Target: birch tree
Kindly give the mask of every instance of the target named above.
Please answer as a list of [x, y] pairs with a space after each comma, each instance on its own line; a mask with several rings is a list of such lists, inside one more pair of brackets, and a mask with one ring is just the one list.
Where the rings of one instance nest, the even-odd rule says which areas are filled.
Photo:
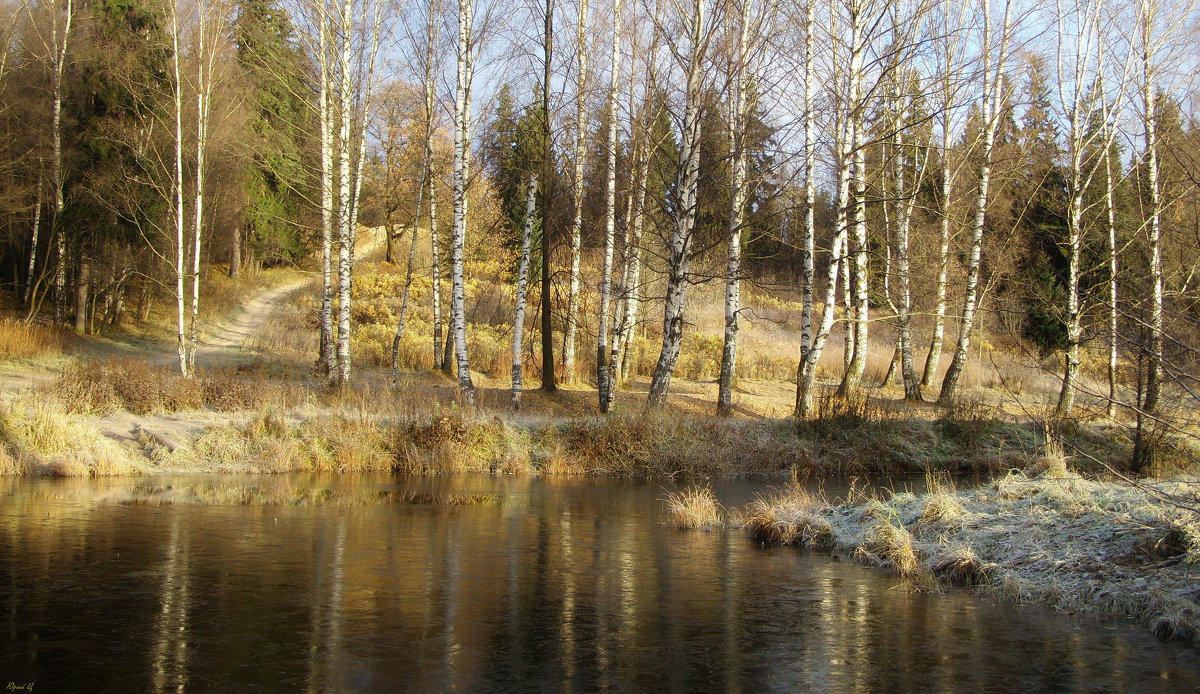
[[[50, 62], [51, 80], [51, 160], [50, 181], [53, 198], [53, 211], [50, 222], [56, 255], [55, 276], [55, 290], [58, 295], [65, 293], [66, 275], [66, 242], [63, 230], [58, 227], [65, 204], [63, 185], [62, 129], [62, 85], [71, 30], [74, 14], [73, 0], [55, 0], [47, 4], [50, 17], [50, 37], [45, 46]], [[23, 300], [26, 305], [32, 305], [37, 263], [37, 250], [43, 203], [43, 163], [39, 160], [27, 277]], [[62, 301], [56, 298], [56, 323], [61, 323], [63, 316]], [[15, 24], [18, 12], [14, 11], [4, 37], [11, 41], [11, 24]], [[7, 63], [8, 51], [4, 51], [3, 62]], [[4, 65], [0, 63], [0, 77], [4, 71]]]
[[652, 406], [664, 406], [682, 341], [685, 297], [698, 200], [698, 183], [704, 83], [703, 70], [711, 35], [711, 28], [705, 0], [692, 0], [690, 8], [678, 1], [672, 4], [683, 21], [686, 43], [667, 40], [675, 60], [685, 72], [684, 112], [680, 131], [680, 156], [673, 203], [673, 222], [668, 244], [668, 273], [663, 325], [663, 342], [648, 393], [648, 401]]
[[187, 349], [185, 298], [186, 258], [183, 165], [183, 99], [182, 92], [180, 40], [181, 36], [177, 2], [172, 1], [169, 5], [169, 18], [172, 46], [171, 68], [173, 72], [172, 89], [172, 102], [174, 159], [171, 183], [176, 256], [175, 267], [176, 331], [177, 353], [180, 372], [185, 378], [190, 376]]
[[467, 189], [469, 177], [470, 135], [470, 93], [473, 65], [473, 13], [472, 0], [458, 0], [458, 36], [454, 117], [454, 220], [451, 252], [452, 274], [452, 290], [451, 309], [459, 390], [462, 401], [471, 406], [475, 405], [475, 389], [470, 375], [465, 333], [463, 256], [468, 212]]
[[747, 176], [747, 115], [754, 108], [755, 92], [746, 90], [751, 31], [761, 32], [761, 23], [751, 21], [749, 2], [737, 4], [736, 37], [731, 50], [728, 140], [731, 154], [730, 191], [730, 205], [726, 236], [728, 248], [725, 283], [724, 339], [718, 389], [717, 414], [727, 416], [732, 412], [732, 389], [736, 364], [738, 323], [740, 308], [740, 295], [742, 231], [746, 201], [749, 194]]
[[621, 72], [621, 40], [622, 0], [615, 0], [613, 10], [612, 52], [609, 89], [607, 95], [607, 114], [608, 126], [606, 146], [606, 187], [605, 240], [601, 276], [597, 348], [597, 383], [599, 407], [601, 412], [607, 412], [612, 401], [611, 392], [614, 386], [610, 379], [609, 354], [609, 323], [611, 303], [611, 282], [616, 230], [616, 182], [618, 85]]
[[[982, 0], [981, 74], [980, 111], [983, 139], [980, 154], [981, 161], [973, 219], [971, 224], [972, 236], [968, 262], [962, 314], [959, 324], [959, 333], [954, 354], [943, 381], [938, 403], [945, 405], [952, 403], [957, 395], [958, 383], [966, 364], [975, 315], [978, 305], [978, 289], [981, 264], [983, 235], [992, 166], [992, 156], [997, 132], [1001, 119], [1008, 46], [1011, 35], [1011, 20], [1012, 0], [1004, 0], [1004, 10], [998, 38], [992, 31], [991, 0]], [[993, 48], [997, 53], [993, 62]]]
[[[912, 299], [910, 263], [910, 229], [921, 182], [924, 177], [930, 148], [919, 143], [912, 143], [913, 154], [908, 156], [905, 134], [909, 129], [915, 95], [919, 90], [919, 78], [915, 72], [904, 70], [900, 81], [905, 85], [898, 89], [892, 138], [893, 161], [893, 194], [896, 212], [896, 230], [892, 240], [896, 260], [899, 300], [893, 307], [897, 317], [899, 364], [906, 400], [920, 402], [922, 398], [919, 381], [915, 374], [911, 324]], [[908, 179], [908, 166], [915, 166], [914, 178]]]
[[587, 139], [588, 129], [585, 123], [587, 103], [589, 60], [588, 31], [589, 0], [580, 0], [577, 18], [576, 49], [577, 84], [576, 105], [576, 134], [574, 152], [573, 197], [574, 213], [570, 235], [570, 262], [567, 312], [564, 330], [563, 359], [563, 380], [568, 383], [575, 382], [575, 345], [578, 317], [578, 305], [580, 286], [581, 239], [584, 175], [588, 144]]
[[195, 31], [194, 60], [196, 64], [196, 103], [195, 114], [196, 122], [194, 176], [193, 224], [189, 342], [186, 373], [193, 373], [199, 337], [200, 270], [204, 224], [204, 206], [206, 186], [206, 167], [213, 94], [216, 81], [218, 62], [223, 46], [223, 38], [228, 34], [229, 6], [219, 1], [199, 0], [195, 5], [197, 16]]
[[554, 0], [545, 0], [543, 20], [543, 72], [542, 76], [541, 135], [542, 154], [541, 183], [539, 187], [541, 232], [541, 285], [540, 308], [541, 314], [542, 390], [550, 394], [557, 389], [554, 363], [551, 300], [551, 270], [552, 254], [550, 218], [552, 206], [555, 167], [553, 153], [550, 100], [552, 76]]
[[[328, 0], [312, 0], [306, 5], [315, 38], [307, 37], [318, 66], [317, 102], [316, 107], [321, 137], [321, 206], [323, 262], [322, 269], [321, 346], [320, 365], [336, 385], [347, 385], [351, 377], [351, 291], [359, 198], [366, 143], [366, 130], [371, 110], [380, 38], [383, 27], [383, 4], [377, 0], [344, 0], [338, 5]], [[336, 239], [338, 307], [335, 335], [333, 309], [333, 256]]]
[[[51, 107], [52, 111], [51, 121], [52, 154], [50, 175], [54, 199], [54, 212], [51, 222], [55, 247], [55, 324], [63, 324], [66, 293], [66, 229], [62, 226], [61, 217], [65, 206], [62, 146], [62, 85], [74, 11], [73, 0], [55, 0], [51, 5], [51, 66], [53, 78]], [[33, 259], [29, 267], [33, 269]]]
[[936, 36], [934, 66], [936, 88], [932, 90], [934, 106], [938, 115], [941, 145], [939, 149], [940, 175], [940, 192], [938, 199], [939, 251], [935, 298], [934, 321], [929, 350], [924, 365], [920, 387], [930, 387], [937, 376], [943, 345], [945, 330], [952, 216], [952, 193], [963, 159], [956, 164], [952, 159], [952, 144], [958, 136], [957, 114], [959, 105], [959, 93], [965, 83], [962, 76], [966, 43], [964, 33], [969, 3], [944, 0], [940, 5], [932, 32]]
[[527, 175], [525, 216], [523, 228], [516, 297], [516, 307], [513, 328], [511, 392], [511, 405], [514, 412], [519, 411], [521, 402], [523, 371], [523, 336], [526, 308], [528, 279], [537, 193], [537, 178], [532, 172]]

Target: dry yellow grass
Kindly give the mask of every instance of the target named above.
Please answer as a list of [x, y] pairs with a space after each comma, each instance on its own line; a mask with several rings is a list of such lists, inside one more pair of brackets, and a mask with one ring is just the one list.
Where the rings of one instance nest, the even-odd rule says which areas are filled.
[[710, 486], [690, 485], [676, 492], [667, 492], [662, 498], [666, 506], [669, 524], [682, 529], [698, 529], [707, 530], [721, 527], [724, 522], [724, 508], [719, 502]]
[[5, 319], [0, 321], [0, 360], [27, 359], [61, 354], [71, 338], [69, 334], [61, 330], [38, 324], [29, 325], [19, 321]]
[[112, 476], [145, 472], [149, 466], [130, 450], [107, 438], [91, 423], [81, 416], [69, 413], [54, 403], [41, 400], [24, 400], [8, 405], [0, 415], [0, 436], [11, 449], [10, 462], [6, 467], [13, 473], [59, 476]]
[[786, 488], [774, 490], [758, 497], [738, 512], [738, 520], [748, 532], [751, 538], [758, 542], [809, 547], [831, 547], [834, 542], [833, 528], [825, 515], [831, 505], [823, 494], [811, 491], [799, 485], [793, 485]]

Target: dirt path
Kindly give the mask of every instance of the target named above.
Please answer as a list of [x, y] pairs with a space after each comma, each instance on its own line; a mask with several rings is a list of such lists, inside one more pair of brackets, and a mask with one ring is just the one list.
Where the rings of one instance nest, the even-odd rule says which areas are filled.
[[[272, 319], [285, 305], [291, 294], [313, 281], [312, 276], [293, 279], [267, 288], [251, 297], [232, 318], [216, 325], [197, 345], [196, 366], [207, 369], [232, 366], [262, 351], [255, 343], [266, 333]], [[171, 450], [194, 438], [207, 427], [229, 417], [224, 413], [190, 412], [162, 415], [137, 415], [122, 411], [94, 420], [95, 425], [109, 438], [135, 444], [148, 437], [159, 445]], [[383, 247], [385, 239], [381, 229], [364, 230], [356, 249], [357, 258], [362, 259]], [[173, 364], [178, 357], [173, 352], [159, 357], [164, 365]]]
[[196, 363], [203, 368], [223, 366], [255, 349], [254, 343], [263, 333], [270, 320], [293, 292], [310, 282], [311, 278], [301, 278], [268, 288], [250, 298], [233, 318], [217, 326], [199, 342], [196, 355]]

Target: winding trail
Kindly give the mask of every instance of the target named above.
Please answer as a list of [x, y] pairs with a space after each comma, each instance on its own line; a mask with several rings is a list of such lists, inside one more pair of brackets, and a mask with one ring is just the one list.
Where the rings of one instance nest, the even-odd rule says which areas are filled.
[[[250, 298], [233, 318], [217, 325], [208, 336], [200, 340], [197, 347], [196, 360], [201, 367], [213, 367], [237, 357], [243, 352], [253, 350], [253, 342], [263, 334], [270, 320], [291, 294], [311, 282], [312, 278], [301, 278], [267, 288]], [[173, 360], [175, 355], [168, 357]]]

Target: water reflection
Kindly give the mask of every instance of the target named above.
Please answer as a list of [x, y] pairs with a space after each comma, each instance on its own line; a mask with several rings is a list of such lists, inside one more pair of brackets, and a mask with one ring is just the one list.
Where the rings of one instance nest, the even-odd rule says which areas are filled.
[[[409, 490], [432, 495], [495, 494], [502, 503], [475, 506], [385, 505], [341, 507], [130, 506], [105, 502], [123, 482], [8, 481], [0, 516], [0, 673], [52, 690], [198, 690], [238, 688], [313, 692], [423, 690], [511, 691], [515, 689], [701, 691], [845, 691], [1182, 690], [1200, 688], [1196, 651], [1163, 644], [1128, 624], [1091, 624], [1036, 609], [993, 605], [968, 595], [919, 595], [875, 571], [824, 556], [756, 546], [737, 533], [680, 532], [660, 524], [659, 487], [604, 481], [470, 478], [401, 480], [377, 478], [273, 480], [262, 484], [334, 485], [339, 492]], [[726, 500], [743, 501], [750, 489], [719, 489]]]

